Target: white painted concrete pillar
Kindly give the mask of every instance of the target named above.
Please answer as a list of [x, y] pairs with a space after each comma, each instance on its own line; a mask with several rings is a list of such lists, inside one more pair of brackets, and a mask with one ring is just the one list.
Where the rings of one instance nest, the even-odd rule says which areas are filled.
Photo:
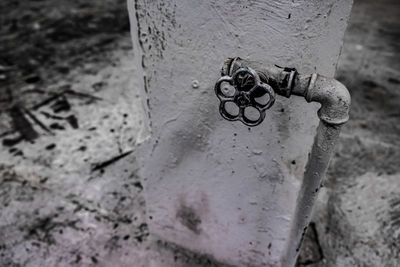
[[227, 122], [218, 113], [219, 102], [214, 93], [214, 83], [220, 76], [220, 70], [226, 57], [238, 56], [252, 60], [268, 61], [281, 66], [294, 67], [303, 74], [316, 72], [333, 77], [352, 0], [300, 1], [279, 0], [269, 1], [192, 0], [172, 1], [128, 0], [135, 51], [136, 64], [141, 65], [143, 93], [142, 98], [147, 113], [149, 129], [147, 139], [142, 143], [138, 157], [140, 164], [140, 174], [145, 184], [146, 202], [149, 219], [150, 233], [199, 253], [208, 254], [219, 261], [237, 266], [281, 266], [280, 259], [287, 243], [298, 192], [318, 121], [316, 113], [318, 107], [299, 97], [287, 99], [278, 96], [275, 105], [269, 110], [263, 123], [255, 128], [249, 128], [238, 122]]

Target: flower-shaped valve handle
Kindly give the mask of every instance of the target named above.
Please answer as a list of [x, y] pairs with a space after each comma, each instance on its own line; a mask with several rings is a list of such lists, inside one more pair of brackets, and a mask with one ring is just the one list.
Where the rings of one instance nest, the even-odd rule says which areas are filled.
[[240, 68], [231, 75], [233, 76], [223, 76], [215, 83], [215, 92], [220, 101], [219, 111], [223, 118], [230, 121], [234, 121], [238, 120], [246, 125], [251, 127], [259, 125], [264, 120], [266, 110], [272, 106], [275, 100], [275, 93], [271, 86], [261, 82], [258, 74], [252, 68]]

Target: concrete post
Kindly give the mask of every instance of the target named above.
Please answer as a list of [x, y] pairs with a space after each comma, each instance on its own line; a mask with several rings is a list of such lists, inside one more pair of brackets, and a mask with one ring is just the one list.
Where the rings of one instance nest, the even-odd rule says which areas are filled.
[[294, 67], [302, 73], [318, 73], [333, 77], [352, 0], [302, 1], [199, 1], [195, 0], [175, 1], [162, 1], [128, 0], [129, 6], [136, 63], [141, 65], [143, 93], [142, 100], [148, 115], [148, 134], [139, 151], [140, 173], [145, 185], [146, 199], [150, 231], [154, 235], [199, 253], [208, 254], [219, 261], [237, 266], [282, 266], [281, 258], [287, 246], [297, 197], [318, 121], [316, 104], [307, 104], [302, 98], [278, 99], [274, 106], [268, 111], [264, 123], [254, 128], [246, 128], [241, 123], [224, 121], [218, 113], [218, 100], [214, 94], [214, 83], [220, 76], [220, 68], [225, 59], [233, 55], [251, 59], [265, 59], [278, 65]]

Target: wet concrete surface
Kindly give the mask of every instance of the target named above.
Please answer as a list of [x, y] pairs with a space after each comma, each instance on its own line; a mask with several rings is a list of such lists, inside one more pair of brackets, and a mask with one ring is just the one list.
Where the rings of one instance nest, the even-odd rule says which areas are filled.
[[[206, 255], [196, 255], [176, 246], [159, 241], [148, 233], [143, 188], [137, 175], [135, 155], [136, 143], [144, 135], [141, 131], [142, 110], [138, 95], [138, 85], [131, 47], [125, 1], [88, 3], [84, 1], [29, 1], [1, 1], [0, 90], [0, 266], [224, 266]], [[367, 1], [355, 2], [336, 77], [350, 89], [353, 99], [351, 119], [344, 129], [301, 253], [299, 266], [396, 266], [400, 260], [400, 215], [399, 211], [400, 201], [400, 105], [400, 3], [396, 1]]]

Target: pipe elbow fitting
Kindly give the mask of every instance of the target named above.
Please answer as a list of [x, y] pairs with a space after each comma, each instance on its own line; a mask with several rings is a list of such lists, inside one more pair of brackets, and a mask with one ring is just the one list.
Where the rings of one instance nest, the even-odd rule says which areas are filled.
[[309, 87], [306, 94], [306, 100], [309, 102], [317, 102], [321, 104], [321, 107], [318, 111], [318, 115], [320, 120], [331, 125], [339, 125], [343, 124], [347, 122], [349, 118], [349, 113], [351, 101], [351, 97], [349, 92], [347, 88], [341, 83], [335, 79], [325, 77], [320, 75], [314, 74], [310, 82]]
[[341, 125], [348, 121], [351, 98], [347, 88], [341, 83], [335, 79], [316, 74], [310, 75], [297, 75], [295, 70], [290, 68], [283, 68], [276, 65], [263, 63], [242, 59], [238, 57], [226, 59], [221, 71], [222, 76], [229, 75], [241, 67], [250, 67], [255, 70], [260, 77], [261, 81], [270, 85], [277, 94], [287, 97], [291, 95], [303, 96], [309, 102], [317, 102], [321, 104], [321, 108], [317, 111], [320, 120], [331, 125]]

